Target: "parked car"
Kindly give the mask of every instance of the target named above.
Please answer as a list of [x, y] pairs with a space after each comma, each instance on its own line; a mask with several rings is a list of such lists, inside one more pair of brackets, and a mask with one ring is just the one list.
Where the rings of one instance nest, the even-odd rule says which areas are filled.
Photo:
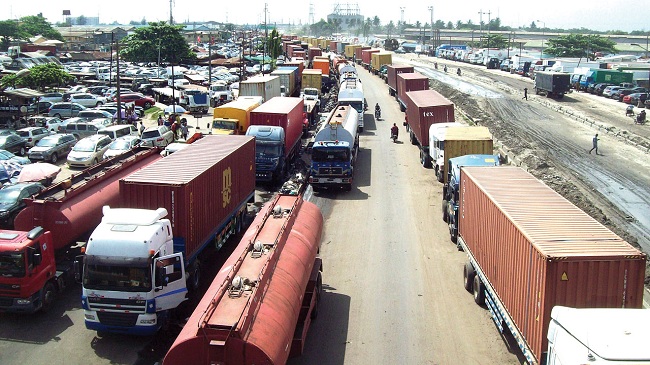
[[87, 88], [87, 92], [92, 94], [100, 96], [104, 96], [105, 92], [107, 91], [109, 87], [104, 85], [100, 86], [95, 86], [89, 87]]
[[58, 132], [59, 125], [62, 125], [63, 121], [56, 117], [52, 117], [36, 116], [32, 117], [28, 120], [28, 124], [31, 126], [47, 128], [49, 130], [53, 132]]
[[133, 103], [137, 106], [144, 108], [145, 110], [150, 108], [155, 105], [155, 100], [151, 97], [140, 94], [120, 94], [120, 101], [124, 103]]
[[28, 113], [43, 114], [48, 112], [49, 108], [54, 104], [54, 102], [48, 101], [39, 101], [29, 105], [27, 108]]
[[79, 112], [88, 109], [82, 105], [77, 103], [65, 102], [60, 103], [56, 103], [50, 107], [47, 115], [51, 117], [64, 118], [76, 117]]
[[142, 140], [138, 136], [132, 135], [127, 135], [116, 139], [110, 144], [108, 149], [104, 153], [103, 158], [106, 159], [125, 153], [137, 147], [141, 144]]
[[0, 189], [0, 224], [3, 228], [10, 229], [14, 229], [14, 220], [16, 216], [26, 205], [23, 200], [38, 194], [45, 188], [42, 184], [33, 182], [25, 182], [8, 185]]
[[55, 165], [59, 159], [59, 158], [67, 156], [77, 142], [77, 140], [73, 134], [56, 134], [43, 137], [34, 147], [29, 150], [28, 155], [29, 160], [34, 161], [48, 161]]
[[617, 94], [617, 100], [622, 102], [624, 97], [631, 94], [636, 93], [644, 93], [648, 91], [646, 88], [642, 87], [635, 87], [633, 88], [628, 88], [619, 90]]
[[594, 89], [594, 94], [598, 95], [602, 95], [604, 90], [607, 86], [614, 86], [613, 84], [609, 83], [598, 83]]
[[9, 133], [11, 134], [0, 135], [0, 148], [21, 156], [25, 156], [27, 148], [26, 145], [26, 140], [14, 133]]
[[62, 102], [63, 100], [63, 93], [59, 92], [49, 92], [51, 93], [46, 93], [38, 99], [40, 100], [38, 101], [47, 101], [55, 103]]
[[23, 128], [16, 131], [19, 136], [26, 140], [26, 147], [30, 148], [35, 146], [36, 143], [41, 139], [50, 134], [50, 132], [47, 128], [39, 127], [26, 127], [28, 128]]
[[70, 167], [88, 167], [94, 165], [103, 160], [103, 155], [108, 148], [112, 140], [108, 137], [104, 135], [92, 135], [78, 141], [67, 156], [67, 162]]
[[69, 118], [62, 121], [60, 125], [58, 126], [57, 133], [64, 133], [66, 132], [66, 128], [68, 124], [78, 122], [82, 122], [85, 120], [75, 117], [71, 118]]
[[5, 161], [18, 164], [23, 165], [31, 163], [29, 159], [25, 157], [17, 156], [14, 154], [8, 151], [0, 149], [0, 162]]
[[95, 135], [100, 129], [104, 129], [105, 127], [104, 123], [93, 122], [77, 121], [79, 122], [68, 123], [66, 126], [65, 133], [73, 134], [77, 139], [82, 139], [89, 136]]
[[612, 93], [620, 89], [622, 89], [622, 87], [618, 86], [607, 86], [603, 91], [602, 96], [606, 97], [611, 98]]
[[95, 109], [85, 109], [87, 110], [80, 111], [76, 116], [87, 121], [90, 121], [94, 119], [101, 118], [107, 118], [111, 119], [112, 118], [112, 114], [105, 110]]
[[162, 125], [163, 126], [153, 126], [148, 128], [143, 132], [141, 137], [143, 146], [161, 147], [165, 147], [174, 141], [174, 135], [170, 128], [166, 126]]
[[649, 94], [646, 92], [641, 92], [639, 93], [634, 93], [627, 95], [623, 97], [623, 102], [627, 104], [634, 105], [636, 106], [639, 102], [644, 103], [647, 99]]
[[92, 94], [88, 93], [81, 93], [79, 94], [74, 94], [70, 96], [70, 101], [75, 102], [87, 107], [94, 107], [99, 106], [104, 104], [108, 101], [105, 97]]

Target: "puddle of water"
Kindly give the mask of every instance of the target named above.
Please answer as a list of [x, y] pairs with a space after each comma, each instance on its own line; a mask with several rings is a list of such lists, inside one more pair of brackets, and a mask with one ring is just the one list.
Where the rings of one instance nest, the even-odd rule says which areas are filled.
[[419, 67], [413, 67], [416, 71], [428, 77], [447, 84], [463, 93], [475, 96], [494, 99], [503, 98], [501, 94], [462, 80], [451, 76], [446, 73], [432, 70], [427, 68]]

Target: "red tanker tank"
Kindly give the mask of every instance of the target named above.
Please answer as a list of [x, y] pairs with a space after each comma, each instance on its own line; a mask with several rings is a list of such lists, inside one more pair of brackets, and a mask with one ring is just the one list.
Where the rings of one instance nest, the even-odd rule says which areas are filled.
[[322, 284], [321, 277], [322, 264], [317, 254], [320, 246], [323, 220], [319, 208], [309, 202], [303, 201], [302, 196], [278, 195], [261, 210], [233, 253], [225, 263], [165, 357], [162, 364], [284, 364], [289, 357], [300, 355], [311, 320], [315, 315]]
[[46, 189], [33, 199], [25, 200], [27, 206], [16, 216], [14, 224], [16, 230], [28, 231], [39, 225], [52, 233], [55, 250], [63, 248], [74, 242], [94, 228], [100, 223], [102, 216], [102, 206], [106, 205], [115, 206], [119, 203], [119, 180], [161, 158], [159, 149], [144, 148], [131, 155], [118, 157], [107, 160], [71, 176], [69, 180], [65, 180]]

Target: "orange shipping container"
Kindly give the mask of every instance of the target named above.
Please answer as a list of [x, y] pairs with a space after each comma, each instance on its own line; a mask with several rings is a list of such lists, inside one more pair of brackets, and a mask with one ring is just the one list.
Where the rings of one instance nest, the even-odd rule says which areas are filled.
[[329, 75], [329, 60], [316, 59], [312, 62], [313, 68], [313, 69], [317, 69], [322, 71], [322, 75]]
[[486, 286], [493, 291], [509, 316], [539, 364], [547, 347], [547, 334], [552, 308], [557, 305], [580, 308], [642, 308], [646, 256], [530, 174], [519, 167], [466, 167], [461, 170], [459, 218], [459, 241], [474, 260], [487, 280]]

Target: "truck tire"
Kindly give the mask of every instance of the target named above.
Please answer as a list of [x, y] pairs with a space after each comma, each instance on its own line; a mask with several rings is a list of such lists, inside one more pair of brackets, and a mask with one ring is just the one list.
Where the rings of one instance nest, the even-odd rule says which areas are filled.
[[444, 179], [443, 180], [443, 175], [441, 170], [440, 167], [441, 166], [437, 166], [436, 165], [435, 170], [437, 181], [442, 183]]
[[56, 288], [52, 282], [47, 282], [42, 290], [42, 294], [41, 298], [42, 304], [41, 311], [46, 312], [50, 310], [54, 302], [56, 295]]
[[448, 223], [449, 219], [448, 212], [448, 202], [447, 200], [443, 200], [442, 203], [442, 218], [445, 223]]
[[200, 271], [200, 264], [198, 260], [195, 260], [193, 264], [191, 265], [189, 269], [190, 275], [188, 279], [189, 289], [193, 291], [197, 291], [199, 289], [200, 283], [201, 272]]
[[417, 144], [413, 132], [409, 132], [409, 138], [410, 142], [412, 145], [416, 145]]
[[316, 302], [313, 309], [312, 310], [310, 317], [313, 320], [317, 318], [318, 316], [319, 310], [318, 310], [320, 305], [322, 288], [322, 275], [319, 271], [318, 276], [314, 290], [314, 295], [316, 295]]
[[463, 275], [463, 281], [464, 287], [468, 292], [473, 293], [473, 285], [476, 274], [475, 270], [473, 266], [470, 262], [466, 262], [464, 266]]
[[472, 291], [475, 303], [481, 306], [485, 305], [485, 287], [483, 283], [481, 281], [478, 275], [475, 275], [473, 281], [473, 291]]
[[449, 228], [450, 238], [453, 243], [457, 243], [457, 238], [458, 240], [457, 234], [455, 231], [453, 224], [450, 219]]

